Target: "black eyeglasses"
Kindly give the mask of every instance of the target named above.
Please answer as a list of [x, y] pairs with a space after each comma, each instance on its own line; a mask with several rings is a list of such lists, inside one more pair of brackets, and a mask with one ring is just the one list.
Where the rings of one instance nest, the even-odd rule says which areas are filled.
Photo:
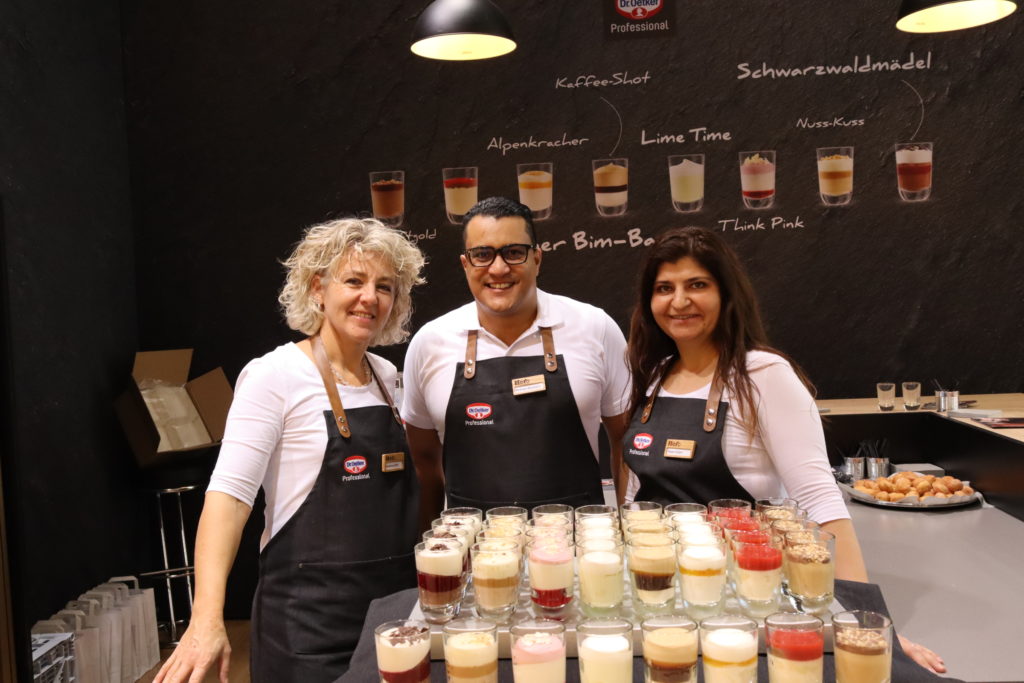
[[476, 247], [466, 250], [465, 254], [472, 265], [478, 267], [488, 267], [494, 262], [496, 255], [500, 254], [504, 262], [508, 265], [519, 265], [526, 261], [535, 246], [528, 244], [508, 244], [498, 248], [487, 246]]

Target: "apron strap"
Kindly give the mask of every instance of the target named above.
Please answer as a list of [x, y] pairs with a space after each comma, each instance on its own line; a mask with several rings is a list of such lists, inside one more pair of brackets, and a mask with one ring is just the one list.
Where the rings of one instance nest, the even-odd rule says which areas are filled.
[[[719, 405], [723, 391], [723, 385], [717, 373], [713, 377], [705, 409], [705, 416], [701, 424], [705, 432], [710, 433], [714, 431], [717, 425], [719, 414]], [[645, 403], [640, 419], [641, 423], [647, 423], [651, 416], [656, 398], [664, 381], [671, 369], [674, 360], [669, 359], [654, 389]]]
[[351, 433], [330, 365], [323, 343], [319, 335], [309, 337], [315, 361], [325, 387], [339, 432], [343, 438], [351, 438]]
[[551, 327], [538, 327], [539, 331], [541, 335], [544, 353], [545, 367], [548, 372], [557, 372], [558, 368], [557, 360]]
[[468, 331], [464, 368], [464, 375], [465, 379], [470, 380], [475, 376], [476, 368], [477, 341], [478, 337], [478, 330], [473, 329]]
[[368, 356], [366, 361], [372, 376], [376, 383], [386, 403], [391, 410], [393, 416], [399, 426], [404, 426], [398, 409], [394, 402], [390, 393], [374, 368]]
[[716, 373], [713, 378], [706, 405], [705, 412], [705, 417], [703, 421], [703, 428], [705, 432], [709, 433], [715, 430], [719, 416], [718, 408], [723, 390], [722, 383]]

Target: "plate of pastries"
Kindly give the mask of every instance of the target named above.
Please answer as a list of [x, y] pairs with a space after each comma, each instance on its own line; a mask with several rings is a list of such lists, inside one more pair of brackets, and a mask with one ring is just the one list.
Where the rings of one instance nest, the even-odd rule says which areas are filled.
[[849, 493], [854, 500], [883, 507], [909, 508], [914, 509], [951, 507], [968, 505], [980, 499], [980, 495], [969, 483], [952, 476], [939, 476], [906, 471], [900, 471], [885, 477], [855, 480], [852, 485], [840, 483], [840, 487]]

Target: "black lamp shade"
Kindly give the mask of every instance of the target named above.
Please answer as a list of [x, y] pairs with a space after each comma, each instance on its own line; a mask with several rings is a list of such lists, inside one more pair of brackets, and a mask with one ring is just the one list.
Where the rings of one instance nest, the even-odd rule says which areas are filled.
[[900, 30], [913, 33], [932, 33], [966, 29], [997, 21], [1011, 14], [1016, 8], [1016, 0], [904, 0], [901, 6], [896, 27]]
[[484, 59], [503, 55], [515, 49], [516, 45], [510, 26], [501, 11], [489, 0], [434, 0], [419, 17], [413, 31], [411, 50], [417, 55], [433, 59], [454, 60]]

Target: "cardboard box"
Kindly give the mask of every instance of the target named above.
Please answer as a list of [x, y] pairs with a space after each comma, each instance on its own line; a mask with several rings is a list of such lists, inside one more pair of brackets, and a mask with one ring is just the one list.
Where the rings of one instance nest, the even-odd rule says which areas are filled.
[[222, 440], [228, 411], [233, 397], [232, 389], [222, 369], [218, 368], [190, 381], [188, 377], [193, 351], [188, 349], [136, 353], [130, 388], [115, 401], [115, 408], [140, 468], [151, 467], [186, 458], [189, 453], [216, 446]]

